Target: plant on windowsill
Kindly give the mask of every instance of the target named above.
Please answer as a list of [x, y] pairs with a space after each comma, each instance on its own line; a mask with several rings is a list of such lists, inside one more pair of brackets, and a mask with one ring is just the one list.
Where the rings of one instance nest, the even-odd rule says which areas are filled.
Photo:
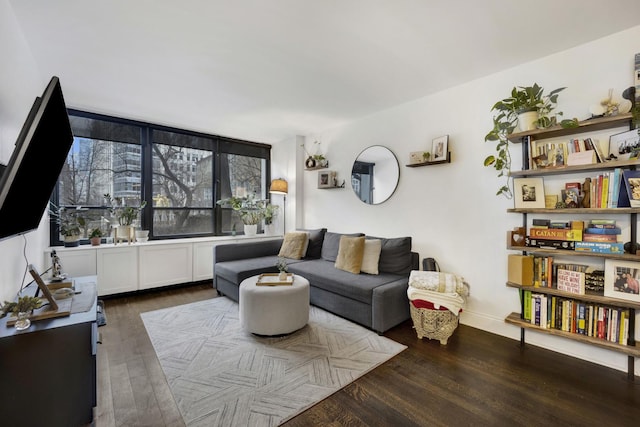
[[265, 217], [266, 208], [268, 204], [268, 200], [258, 199], [252, 195], [245, 197], [237, 197], [233, 196], [226, 199], [219, 200], [217, 204], [224, 207], [230, 207], [239, 214], [244, 226], [245, 235], [256, 235], [257, 226]]
[[[521, 132], [537, 128], [546, 128], [556, 123], [556, 116], [561, 116], [563, 112], [556, 112], [551, 116], [556, 107], [559, 94], [565, 87], [556, 89], [545, 95], [542, 87], [535, 82], [533, 86], [521, 86], [513, 87], [510, 97], [505, 98], [495, 103], [491, 109], [494, 113], [493, 120], [493, 127], [484, 138], [484, 142], [497, 142], [496, 153], [485, 157], [484, 166], [492, 167], [498, 171], [498, 177], [506, 177], [507, 183], [500, 187], [496, 195], [502, 195], [510, 199], [513, 197], [510, 177], [511, 161], [508, 135], [514, 132], [516, 125], [520, 126]], [[578, 119], [561, 120], [560, 125], [565, 128], [576, 127], [578, 123]]]
[[[112, 197], [109, 193], [103, 194], [103, 196], [113, 221], [112, 225], [123, 232], [116, 231], [118, 240], [119, 238], [126, 236], [130, 243], [135, 237], [133, 229], [134, 223], [138, 218], [139, 213], [146, 207], [146, 201], [143, 200], [137, 207], [126, 205], [124, 198], [117, 199]], [[117, 224], [113, 224], [113, 222], [117, 222]]]
[[79, 206], [74, 209], [67, 209], [63, 207], [59, 207], [51, 203], [49, 211], [51, 216], [54, 218], [58, 226], [60, 235], [63, 237], [64, 246], [68, 247], [74, 247], [79, 245], [79, 241], [83, 230], [86, 226], [86, 220], [83, 214], [86, 210]]
[[90, 231], [89, 238], [92, 246], [98, 246], [100, 245], [103, 234], [102, 230], [99, 228], [95, 228]]

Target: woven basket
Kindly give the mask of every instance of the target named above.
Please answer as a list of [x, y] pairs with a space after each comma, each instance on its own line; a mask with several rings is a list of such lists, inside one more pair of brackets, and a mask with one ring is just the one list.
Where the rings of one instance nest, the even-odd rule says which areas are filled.
[[417, 308], [410, 302], [410, 311], [412, 320], [419, 339], [426, 337], [429, 339], [439, 339], [441, 344], [446, 345], [448, 339], [454, 332], [458, 325], [458, 316], [454, 315], [450, 310], [435, 310], [424, 308]]

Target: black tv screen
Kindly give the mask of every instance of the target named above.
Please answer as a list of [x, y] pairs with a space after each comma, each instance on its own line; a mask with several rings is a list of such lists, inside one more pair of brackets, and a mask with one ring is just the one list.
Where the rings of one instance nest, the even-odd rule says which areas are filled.
[[73, 136], [59, 78], [53, 76], [41, 96], [36, 99], [20, 132], [10, 159], [5, 168], [0, 168], [0, 240], [37, 229], [48, 204], [49, 200], [73, 142]]

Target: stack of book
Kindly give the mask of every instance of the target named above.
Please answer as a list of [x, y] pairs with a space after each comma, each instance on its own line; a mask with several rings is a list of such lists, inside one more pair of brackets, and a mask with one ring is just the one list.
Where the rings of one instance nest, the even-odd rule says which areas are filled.
[[524, 305], [523, 317], [532, 324], [547, 329], [555, 329], [597, 338], [624, 345], [628, 345], [629, 325], [630, 313], [628, 309], [614, 308], [592, 303], [578, 301], [566, 298], [527, 291], [523, 291]]
[[526, 246], [542, 248], [573, 250], [598, 253], [619, 254], [624, 253], [624, 244], [619, 242], [622, 231], [616, 224], [616, 220], [602, 219], [594, 219], [586, 223], [582, 221], [574, 221], [564, 222], [541, 219], [534, 219], [527, 238], [525, 242]]
[[622, 230], [616, 224], [616, 220], [602, 219], [592, 219], [584, 230], [581, 242], [577, 242], [574, 247], [576, 251], [585, 251], [599, 253], [624, 253], [624, 244], [619, 241]]

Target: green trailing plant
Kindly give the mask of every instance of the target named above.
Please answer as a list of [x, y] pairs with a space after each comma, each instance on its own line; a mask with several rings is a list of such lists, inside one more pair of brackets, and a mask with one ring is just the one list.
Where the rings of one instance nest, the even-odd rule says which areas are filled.
[[39, 308], [43, 305], [43, 301], [37, 297], [27, 296], [23, 296], [18, 298], [18, 300], [14, 302], [10, 302], [6, 301], [2, 307], [3, 316], [11, 312], [14, 316], [21, 312], [26, 313], [30, 313], [35, 309]]
[[[529, 111], [536, 111], [538, 115], [537, 126], [543, 128], [556, 124], [555, 116], [561, 116], [563, 112], [556, 112], [552, 115], [556, 107], [559, 94], [565, 87], [553, 90], [545, 96], [543, 88], [536, 83], [531, 86], [519, 86], [513, 87], [510, 96], [495, 103], [491, 108], [493, 125], [492, 129], [486, 134], [484, 141], [496, 143], [496, 152], [484, 158], [484, 166], [494, 168], [498, 173], [498, 177], [506, 179], [505, 184], [499, 187], [496, 195], [502, 195], [510, 199], [513, 197], [510, 175], [511, 167], [511, 158], [509, 150], [509, 135], [513, 133], [518, 123], [518, 114]], [[574, 127], [578, 125], [577, 119], [570, 119], [559, 122], [562, 127]]]

